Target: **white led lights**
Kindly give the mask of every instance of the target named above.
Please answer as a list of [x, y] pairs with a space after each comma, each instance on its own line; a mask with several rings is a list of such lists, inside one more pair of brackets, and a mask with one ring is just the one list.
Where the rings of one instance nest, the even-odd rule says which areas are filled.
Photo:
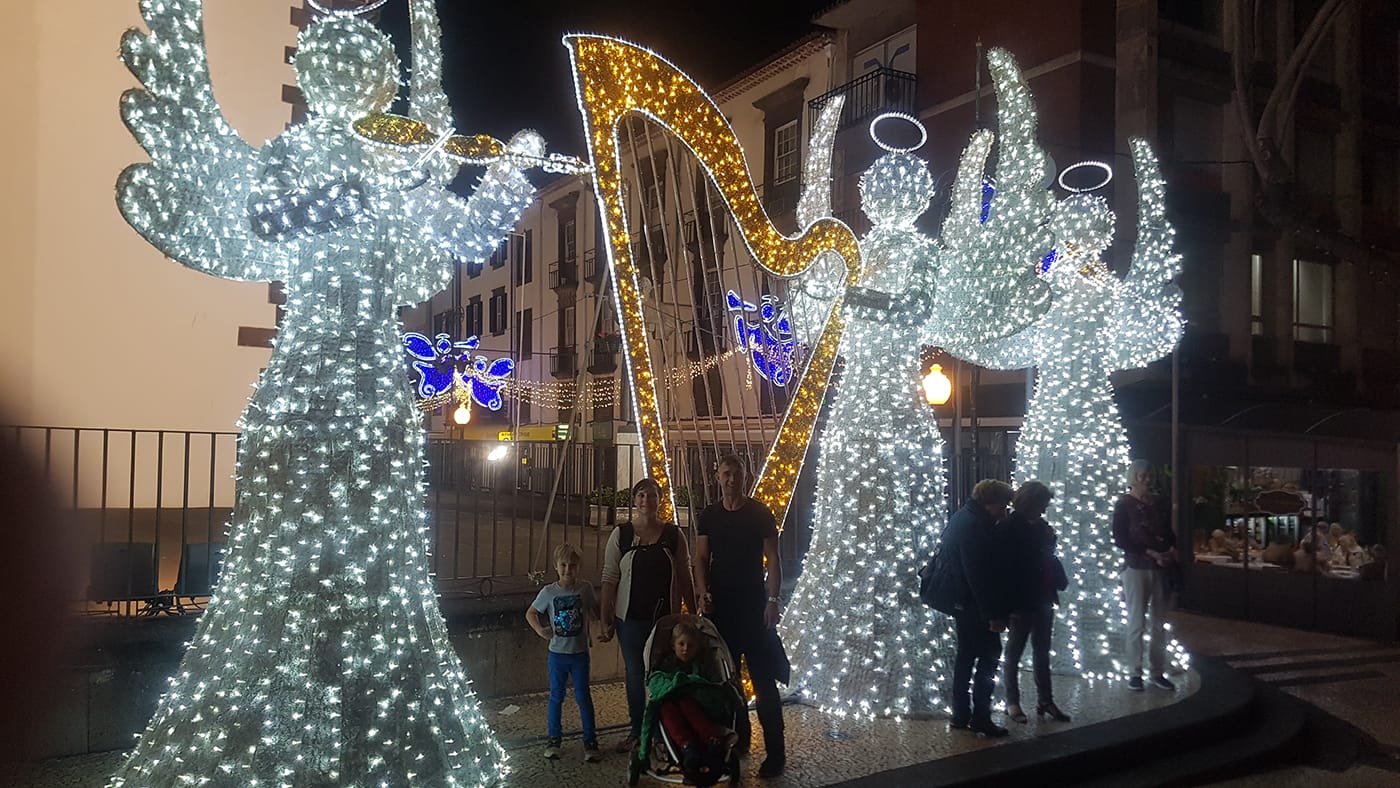
[[[906, 153], [915, 151], [922, 147], [928, 140], [927, 130], [921, 122], [910, 114], [898, 112], [885, 112], [874, 117], [868, 126], [868, 133], [874, 143], [883, 150], [893, 153]], [[920, 135], [918, 143], [905, 147], [897, 147], [883, 141], [878, 135], [876, 129], [878, 124], [887, 120], [902, 120], [913, 126]]]
[[[1100, 161], [1088, 160], [1071, 165], [1066, 168], [1058, 175], [1057, 182], [1061, 188], [1072, 193], [1085, 193], [1095, 191], [1106, 186], [1112, 181], [1113, 171], [1111, 165]], [[1087, 186], [1072, 186], [1068, 183], [1067, 179], [1070, 174], [1081, 169], [1098, 170], [1101, 180]]]
[[330, 15], [362, 15], [373, 11], [386, 4], [389, 0], [369, 0], [361, 5], [349, 8], [338, 8], [328, 7], [318, 0], [305, 0], [309, 6], [320, 13]]
[[[1130, 449], [1113, 396], [1111, 373], [1141, 367], [1171, 352], [1181, 335], [1180, 291], [1172, 281], [1180, 274], [1180, 257], [1173, 251], [1173, 232], [1165, 217], [1164, 188], [1157, 161], [1146, 141], [1130, 141], [1138, 182], [1138, 235], [1130, 271], [1120, 280], [1098, 258], [1112, 241], [1114, 217], [1105, 200], [1076, 190], [1058, 203], [1040, 194], [1019, 209], [1017, 219], [1038, 234], [1027, 236], [1028, 259], [1055, 250], [1039, 276], [1054, 292], [1050, 309], [1030, 327], [1005, 338], [962, 346], [955, 351], [961, 357], [994, 369], [1037, 368], [1037, 381], [1016, 448], [1015, 476], [1018, 481], [1039, 479], [1057, 492], [1046, 519], [1059, 531], [1059, 547], [1071, 582], [1061, 597], [1051, 650], [1054, 669], [1094, 678], [1120, 678], [1125, 615], [1118, 580], [1122, 559], [1108, 531], [1115, 498], [1125, 490]], [[1014, 63], [1001, 51], [990, 52], [992, 74], [1000, 93], [1024, 95], [1024, 84]], [[1003, 115], [1002, 129], [1033, 129], [1034, 113], [1027, 94], [1024, 106]], [[980, 209], [981, 195], [966, 194], [956, 211], [965, 215]], [[998, 218], [997, 201], [1005, 196], [1006, 181], [998, 177], [991, 220]], [[1169, 645], [1173, 660], [1184, 665], [1190, 658], [1178, 643]], [[1027, 271], [1041, 271], [1040, 265], [1027, 262]]]
[[[209, 82], [200, 0], [143, 0], [140, 7], [151, 32], [129, 31], [122, 41], [122, 58], [144, 86], [122, 96], [122, 118], [152, 161], [127, 168], [118, 182], [118, 204], [126, 220], [155, 247], [184, 265], [228, 279], [285, 281], [286, 313], [266, 370], [242, 418], [235, 506], [221, 578], [180, 665], [140, 741], [110, 783], [114, 786], [241, 785], [480, 786], [495, 784], [506, 771], [506, 756], [483, 717], [469, 680], [450, 643], [430, 575], [423, 479], [423, 431], [404, 368], [397, 309], [421, 302], [450, 283], [453, 258], [484, 260], [516, 221], [533, 192], [518, 164], [507, 156], [489, 166], [468, 200], [459, 199], [443, 188], [459, 166], [442, 155], [428, 161], [423, 176], [405, 179], [417, 151], [368, 143], [350, 129], [354, 120], [389, 107], [396, 93], [401, 70], [389, 39], [353, 13], [322, 16], [302, 32], [294, 64], [311, 118], [255, 150], [225, 122]], [[413, 0], [414, 62], [412, 113], [439, 133], [450, 126], [450, 109], [440, 91], [437, 21], [430, 2]], [[544, 144], [533, 132], [521, 132], [505, 148], [518, 155], [539, 156]]]

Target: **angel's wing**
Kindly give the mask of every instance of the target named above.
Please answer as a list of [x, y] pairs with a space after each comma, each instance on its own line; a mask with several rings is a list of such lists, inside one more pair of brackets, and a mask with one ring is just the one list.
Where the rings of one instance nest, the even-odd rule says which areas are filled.
[[1035, 109], [1028, 89], [1011, 55], [1001, 48], [989, 51], [989, 64], [998, 95], [1000, 140], [994, 191], [983, 215], [983, 174], [992, 136], [982, 131], [974, 135], [962, 159], [954, 192], [954, 204], [941, 232], [943, 252], [938, 269], [933, 339], [957, 355], [971, 356], [981, 344], [1019, 332], [1039, 318], [1049, 305], [1050, 287], [1037, 277], [1036, 263], [1050, 249], [1051, 239], [1045, 223], [1051, 204], [1047, 158], [1036, 142]]
[[[832, 172], [833, 146], [845, 97], [837, 96], [831, 99], [818, 117], [812, 129], [808, 156], [803, 169], [803, 191], [796, 210], [796, 216], [799, 226], [806, 228], [819, 219], [832, 216]], [[810, 346], [820, 333], [832, 302], [844, 291], [847, 272], [844, 260], [836, 252], [827, 252], [818, 256], [812, 267], [796, 279], [789, 300], [788, 312], [794, 319], [793, 324], [800, 341]]]
[[438, 134], [452, 126], [453, 114], [442, 85], [441, 29], [436, 10], [436, 0], [410, 0], [410, 9], [412, 33], [412, 56], [410, 76], [410, 91], [411, 113], [414, 118], [427, 124]]
[[118, 206], [127, 222], [151, 244], [176, 261], [224, 278], [254, 281], [282, 278], [285, 267], [278, 245], [255, 236], [248, 215], [248, 201], [258, 174], [258, 152], [241, 139], [225, 120], [213, 94], [204, 42], [201, 0], [142, 0], [140, 7], [150, 32], [129, 29], [121, 41], [121, 59], [144, 86], [123, 93], [120, 109], [125, 124], [151, 158], [150, 163], [132, 165], [122, 172], [117, 183]]
[[1174, 281], [1181, 274], [1182, 258], [1174, 249], [1174, 231], [1165, 215], [1164, 184], [1157, 158], [1145, 140], [1135, 138], [1130, 141], [1138, 185], [1138, 231], [1131, 267], [1122, 282], [1121, 295], [1109, 319], [1110, 345], [1114, 369], [1130, 369], [1142, 366], [1171, 352], [1181, 337], [1184, 327], [1180, 312], [1182, 293]]

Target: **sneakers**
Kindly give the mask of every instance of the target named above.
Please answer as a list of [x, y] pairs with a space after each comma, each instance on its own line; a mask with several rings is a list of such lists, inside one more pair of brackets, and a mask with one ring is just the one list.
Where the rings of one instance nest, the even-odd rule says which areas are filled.
[[1009, 735], [1009, 729], [998, 725], [990, 719], [974, 719], [967, 727], [968, 730], [989, 738], [999, 738]]
[[584, 747], [584, 753], [583, 760], [588, 763], [594, 763], [600, 761], [602, 757], [597, 741], [585, 742]]
[[560, 757], [562, 742], [560, 738], [549, 739], [544, 751], [544, 754], [547, 759], [554, 760]]
[[773, 778], [782, 775], [785, 769], [785, 757], [770, 755], [763, 761], [758, 770], [758, 776], [761, 778]]
[[1151, 684], [1158, 689], [1169, 691], [1174, 691], [1176, 688], [1175, 684], [1165, 677], [1164, 675], [1158, 674], [1151, 679]]
[[1127, 683], [1127, 688], [1131, 691], [1139, 692], [1144, 690], [1145, 686], [1143, 680], [1140, 676], [1132, 676]]

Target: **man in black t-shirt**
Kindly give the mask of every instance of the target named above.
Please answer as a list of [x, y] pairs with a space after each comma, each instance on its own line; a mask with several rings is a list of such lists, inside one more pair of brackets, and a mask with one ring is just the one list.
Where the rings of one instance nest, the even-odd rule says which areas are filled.
[[[785, 768], [784, 725], [776, 681], [781, 655], [775, 645], [782, 577], [775, 517], [764, 504], [747, 496], [744, 466], [736, 456], [727, 455], [719, 460], [716, 476], [722, 500], [705, 508], [699, 516], [695, 558], [696, 588], [703, 612], [712, 618], [729, 647], [736, 666], [745, 654], [757, 699], [757, 712], [763, 731], [766, 756], [759, 770], [759, 777], [778, 777]], [[746, 713], [740, 715], [737, 726], [740, 749], [748, 750], [752, 728]]]

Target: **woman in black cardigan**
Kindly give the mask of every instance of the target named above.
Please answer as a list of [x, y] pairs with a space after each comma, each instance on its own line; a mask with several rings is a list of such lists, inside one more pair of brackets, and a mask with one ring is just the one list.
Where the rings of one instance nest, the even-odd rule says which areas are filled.
[[1000, 524], [999, 542], [1007, 557], [1007, 585], [1011, 610], [1010, 629], [1003, 668], [1008, 717], [1019, 723], [1027, 723], [1027, 716], [1020, 704], [1019, 665], [1027, 640], [1031, 640], [1033, 667], [1038, 700], [1037, 716], [1048, 715], [1056, 721], [1066, 722], [1070, 719], [1054, 704], [1049, 665], [1049, 655], [1054, 615], [1053, 606], [1058, 603], [1058, 592], [1066, 586], [1064, 571], [1055, 554], [1056, 533], [1043, 518], [1054, 493], [1040, 481], [1027, 481], [1017, 490], [1013, 500], [1014, 512]]

